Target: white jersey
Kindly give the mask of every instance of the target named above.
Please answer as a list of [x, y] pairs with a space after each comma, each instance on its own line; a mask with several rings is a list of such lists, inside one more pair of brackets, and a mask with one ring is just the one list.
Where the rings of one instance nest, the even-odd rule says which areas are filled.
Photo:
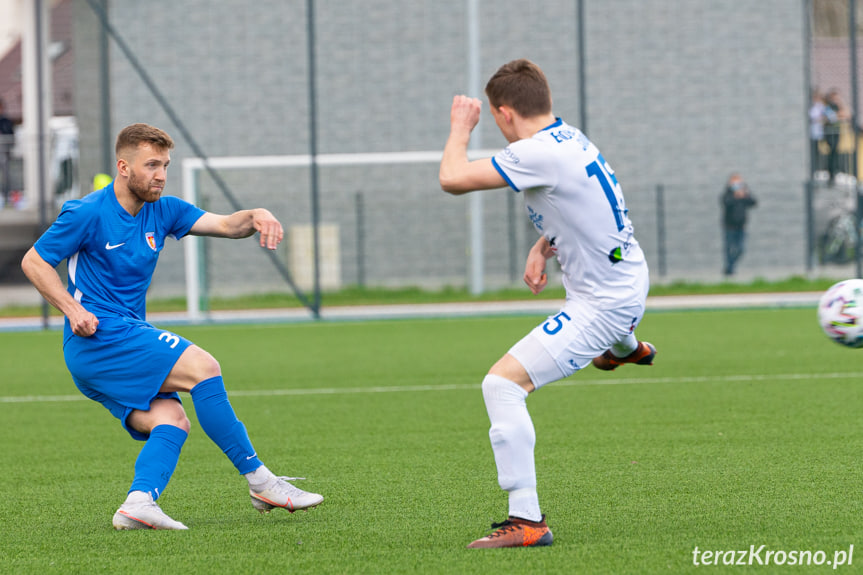
[[558, 120], [530, 138], [514, 142], [492, 158], [493, 165], [514, 190], [523, 193], [527, 213], [539, 233], [546, 238], [554, 250], [561, 267], [568, 299], [587, 300], [603, 310], [643, 300], [647, 291], [648, 271], [644, 255], [635, 237], [621, 188], [611, 168], [597, 149], [580, 130]]

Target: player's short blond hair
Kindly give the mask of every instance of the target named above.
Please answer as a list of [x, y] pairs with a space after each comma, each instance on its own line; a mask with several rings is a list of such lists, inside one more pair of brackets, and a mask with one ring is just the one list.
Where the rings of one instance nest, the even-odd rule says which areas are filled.
[[148, 144], [159, 150], [168, 150], [173, 149], [174, 143], [172, 139], [167, 133], [160, 129], [143, 123], [136, 123], [125, 127], [118, 134], [115, 147], [115, 152], [118, 159], [123, 154], [136, 151], [141, 144]]
[[501, 66], [488, 82], [485, 89], [490, 105], [495, 108], [504, 105], [511, 107], [522, 117], [527, 118], [546, 114], [551, 112], [552, 104], [549, 84], [543, 71], [534, 63], [526, 59], [517, 59]]

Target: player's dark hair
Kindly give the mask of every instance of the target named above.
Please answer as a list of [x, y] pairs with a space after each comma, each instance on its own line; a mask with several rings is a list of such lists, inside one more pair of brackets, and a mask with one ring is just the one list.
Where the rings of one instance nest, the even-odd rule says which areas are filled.
[[118, 158], [123, 150], [137, 150], [138, 146], [142, 144], [148, 144], [159, 150], [168, 150], [173, 149], [174, 143], [172, 139], [167, 133], [160, 129], [143, 123], [136, 123], [125, 127], [119, 133], [116, 141], [115, 152]]
[[549, 85], [545, 75], [537, 65], [526, 59], [517, 59], [501, 66], [488, 82], [485, 89], [490, 105], [495, 108], [504, 105], [511, 107], [522, 117], [527, 118], [550, 113], [552, 104]]

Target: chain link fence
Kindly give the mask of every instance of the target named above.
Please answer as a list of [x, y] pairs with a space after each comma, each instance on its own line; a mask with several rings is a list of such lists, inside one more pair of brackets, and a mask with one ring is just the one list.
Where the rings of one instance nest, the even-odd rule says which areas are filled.
[[[849, 0], [767, 0], [741, 7], [736, 2], [692, 3], [675, 0], [538, 0], [529, 11], [517, 0], [480, 4], [480, 55], [482, 79], [511, 57], [529, 57], [544, 67], [552, 85], [556, 114], [584, 129], [616, 170], [654, 283], [724, 281], [720, 197], [729, 173], [740, 170], [759, 203], [749, 214], [744, 253], [733, 280], [780, 279], [798, 275], [843, 277], [853, 273], [857, 255], [857, 144], [852, 66], [852, 42]], [[214, 11], [202, 0], [178, 3], [156, 0], [153, 9], [131, 0], [109, 0], [102, 16], [84, 3], [76, 4], [77, 47], [78, 101], [99, 110], [105, 81], [114, 92], [107, 131], [93, 113], [81, 114], [81, 167], [69, 166], [83, 194], [102, 165], [97, 136], [137, 120], [159, 125], [175, 136], [174, 167], [199, 154], [162, 105], [167, 102], [195, 140], [213, 157], [309, 153], [309, 82], [316, 81], [318, 154], [440, 150], [446, 139], [451, 95], [467, 91], [466, 4], [463, 0], [417, 1], [372, 0], [349, 10], [337, 0], [262, 0], [254, 11], [238, 0], [227, 0]], [[449, 196], [438, 188], [436, 164], [320, 167], [314, 191], [308, 167], [218, 172], [244, 207], [268, 206], [285, 223], [286, 239], [277, 255], [299, 285], [307, 290], [317, 274], [323, 291], [354, 287], [467, 287], [471, 263], [471, 218], [481, 217], [485, 289], [520, 286], [524, 259], [536, 236], [523, 212], [521, 197], [509, 190], [483, 192], [482, 214], [471, 214], [466, 198]], [[205, 285], [212, 296], [289, 291], [282, 277], [250, 241], [205, 240]], [[177, 297], [185, 292], [184, 250], [168, 243], [151, 286], [151, 297]], [[807, 121], [810, 91], [835, 88], [845, 107], [838, 120], [813, 139]], [[234, 210], [212, 177], [199, 175], [199, 203], [221, 214]], [[118, 26], [109, 44], [107, 78], [102, 78], [96, 41], [107, 23]], [[478, 129], [484, 149], [506, 145], [487, 116]], [[179, 169], [173, 167], [167, 193], [184, 195]], [[308, 5], [316, 10], [315, 42], [308, 44]], [[148, 29], [120, 25], [146, 16], [155, 20]], [[310, 230], [319, 222], [317, 263]], [[149, 81], [127, 56], [136, 55]]]

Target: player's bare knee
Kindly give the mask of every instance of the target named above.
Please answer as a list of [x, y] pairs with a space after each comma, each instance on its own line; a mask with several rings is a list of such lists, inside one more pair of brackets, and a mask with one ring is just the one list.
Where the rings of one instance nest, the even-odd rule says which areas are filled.
[[202, 354], [199, 361], [199, 372], [200, 381], [221, 375], [221, 368], [219, 363], [212, 355], [201, 349]]
[[190, 421], [187, 416], [183, 413], [182, 417], [177, 420], [173, 425], [181, 429], [187, 433], [185, 434], [189, 434], [191, 430], [191, 425]]
[[184, 353], [182, 371], [185, 375], [187, 382], [187, 391], [202, 381], [221, 375], [221, 368], [219, 362], [208, 352], [196, 346], [192, 346], [187, 351], [188, 356]]
[[181, 403], [177, 399], [159, 398], [152, 401], [149, 410], [134, 410], [128, 417], [126, 421], [128, 426], [144, 434], [150, 434], [152, 430], [161, 425], [168, 425], [182, 429], [188, 434], [191, 428], [191, 424]]
[[191, 429], [191, 423], [184, 413], [182, 415], [170, 417], [154, 423], [148, 432], [152, 432], [152, 429], [161, 425], [169, 425], [180, 429], [189, 434]]
[[157, 419], [158, 424], [163, 424], [170, 425], [182, 429], [188, 433], [191, 429], [191, 425], [184, 408], [178, 400], [174, 399], [158, 399], [152, 403], [152, 410]]

